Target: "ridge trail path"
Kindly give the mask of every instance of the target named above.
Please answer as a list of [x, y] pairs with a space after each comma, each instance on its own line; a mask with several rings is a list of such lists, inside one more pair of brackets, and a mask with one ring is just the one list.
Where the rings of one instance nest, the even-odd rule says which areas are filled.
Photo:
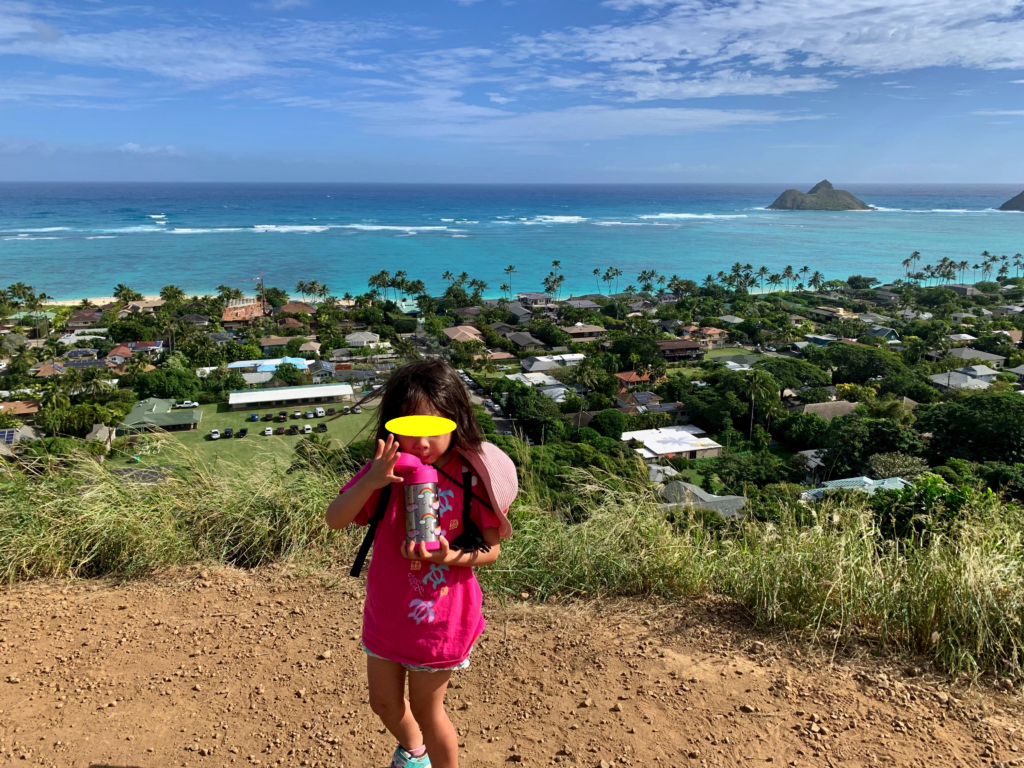
[[[514, 604], [503, 607], [489, 594], [484, 607], [490, 625], [473, 653], [471, 669], [454, 675], [447, 702], [460, 736], [462, 766], [626, 766], [939, 766], [1024, 765], [1017, 695], [949, 687], [941, 677], [861, 658], [830, 663], [827, 652], [757, 640], [736, 608], [724, 601], [657, 604], [628, 600], [588, 607]], [[364, 656], [359, 645], [363, 585], [339, 570], [300, 576], [286, 566], [251, 572], [228, 568], [178, 571], [120, 585], [107, 582], [33, 583], [6, 588], [0, 598], [0, 764], [90, 767], [293, 766], [371, 768], [386, 766], [394, 745], [367, 705]]]

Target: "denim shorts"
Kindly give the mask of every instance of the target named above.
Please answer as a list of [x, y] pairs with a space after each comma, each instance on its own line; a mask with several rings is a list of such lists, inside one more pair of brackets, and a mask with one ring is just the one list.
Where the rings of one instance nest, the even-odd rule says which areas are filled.
[[[435, 672], [464, 670], [470, 666], [470, 658], [468, 654], [465, 659], [457, 665], [449, 667], [432, 667], [410, 664], [401, 664], [402, 667], [408, 671], [415, 672]], [[367, 655], [376, 658], [389, 661], [391, 660], [374, 653], [367, 648], [363, 643], [362, 648]], [[470, 653], [473, 651], [471, 647]]]

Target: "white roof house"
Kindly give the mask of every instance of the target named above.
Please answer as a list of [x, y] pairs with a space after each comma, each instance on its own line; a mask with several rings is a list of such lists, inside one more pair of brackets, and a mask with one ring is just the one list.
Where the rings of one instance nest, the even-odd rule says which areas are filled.
[[634, 450], [646, 461], [680, 455], [695, 458], [720, 455], [723, 446], [708, 438], [699, 436], [705, 433], [694, 425], [681, 425], [656, 429], [642, 430], [622, 433], [621, 440], [625, 442], [638, 441], [644, 446]]
[[356, 347], [377, 344], [380, 340], [379, 335], [368, 331], [357, 331], [346, 335], [344, 340], [351, 346]]
[[561, 384], [558, 380], [544, 373], [538, 372], [532, 373], [518, 373], [506, 375], [507, 379], [521, 383], [534, 387], [540, 386], [545, 387], [552, 387]]
[[948, 336], [949, 339], [956, 342], [968, 342], [977, 340], [977, 338], [969, 334], [965, 333], [960, 333], [954, 334]]
[[304, 404], [320, 401], [336, 400], [353, 395], [353, 388], [348, 382], [318, 385], [297, 386], [268, 389], [256, 389], [230, 392], [228, 396], [229, 408], [234, 409], [248, 406], [261, 407], [268, 405]]

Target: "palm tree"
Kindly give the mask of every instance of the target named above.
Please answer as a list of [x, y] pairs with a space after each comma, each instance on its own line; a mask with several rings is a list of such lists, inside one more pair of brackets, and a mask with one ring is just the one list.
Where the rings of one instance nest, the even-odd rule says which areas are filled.
[[442, 278], [443, 279], [449, 282], [449, 286], [453, 282], [454, 278], [452, 271], [448, 270], [443, 273]]
[[1013, 264], [1016, 272], [1015, 276], [1019, 278], [1019, 271], [1022, 266], [1024, 266], [1024, 258], [1021, 253], [1016, 253], [1014, 259]]
[[783, 271], [782, 276], [786, 282], [786, 289], [788, 293], [789, 287], [789, 281], [795, 279], [795, 274], [792, 266], [786, 266]]
[[768, 277], [768, 281], [769, 286], [777, 287], [782, 285], [783, 281], [782, 275], [777, 273], [773, 273]]
[[742, 393], [750, 399], [751, 408], [750, 413], [750, 429], [748, 439], [752, 438], [752, 432], [754, 421], [755, 406], [763, 407], [766, 401], [772, 399], [772, 394], [778, 394], [772, 385], [771, 375], [761, 369], [753, 369], [743, 382]]
[[64, 383], [59, 379], [55, 377], [51, 377], [41, 388], [39, 401], [42, 408], [48, 411], [63, 411], [70, 408], [70, 398]]
[[981, 268], [979, 264], [976, 263], [972, 265], [973, 275], [973, 282], [976, 283], [977, 281], [977, 271]]
[[503, 271], [504, 274], [508, 276], [509, 290], [510, 298], [512, 294], [512, 290], [511, 286], [512, 282], [511, 276], [517, 272], [515, 265], [508, 264]]
[[113, 294], [114, 298], [125, 303], [126, 304], [132, 301], [136, 301], [141, 300], [142, 294], [124, 284], [118, 284], [114, 289]]
[[551, 266], [553, 270], [561, 270], [561, 261], [559, 260], [553, 260]]
[[175, 302], [183, 300], [185, 297], [185, 292], [180, 287], [173, 285], [167, 285], [160, 289], [159, 297], [166, 302]]
[[767, 278], [771, 271], [767, 268], [768, 267], [761, 265], [756, 272], [756, 275], [760, 282], [760, 289], [763, 294], [764, 282], [765, 278]]
[[595, 281], [598, 288], [598, 294], [601, 295], [600, 286], [600, 282], [601, 270], [598, 268], [594, 268], [592, 273], [595, 277]]
[[502, 283], [500, 286], [500, 292], [501, 290], [503, 296], [510, 291], [510, 287], [508, 283]]

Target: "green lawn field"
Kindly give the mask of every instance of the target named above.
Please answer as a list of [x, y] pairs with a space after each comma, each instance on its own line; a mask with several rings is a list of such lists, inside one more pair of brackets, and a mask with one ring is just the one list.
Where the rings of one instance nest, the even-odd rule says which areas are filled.
[[[272, 427], [310, 424], [314, 428], [318, 422], [327, 423], [327, 433], [317, 433], [323, 438], [348, 443], [372, 420], [376, 418], [376, 408], [363, 406], [362, 413], [315, 419], [291, 419], [294, 408], [288, 409], [289, 417], [288, 422], [247, 422], [250, 413], [257, 412], [262, 416], [269, 411], [229, 411], [226, 404], [202, 405], [203, 417], [199, 430], [169, 432], [169, 436], [184, 446], [198, 451], [211, 464], [224, 460], [236, 465], [248, 463], [257, 458], [278, 458], [289, 461], [296, 444], [304, 435], [277, 435], [265, 436], [259, 433], [268, 426]], [[244, 427], [249, 428], [249, 434], [243, 438], [211, 440], [208, 435], [213, 428], [222, 432], [228, 427], [236, 431]], [[170, 452], [141, 456], [140, 466], [152, 466], [174, 462]], [[360, 437], [372, 435], [369, 427]], [[117, 463], [129, 463], [123, 459], [113, 459]]]

